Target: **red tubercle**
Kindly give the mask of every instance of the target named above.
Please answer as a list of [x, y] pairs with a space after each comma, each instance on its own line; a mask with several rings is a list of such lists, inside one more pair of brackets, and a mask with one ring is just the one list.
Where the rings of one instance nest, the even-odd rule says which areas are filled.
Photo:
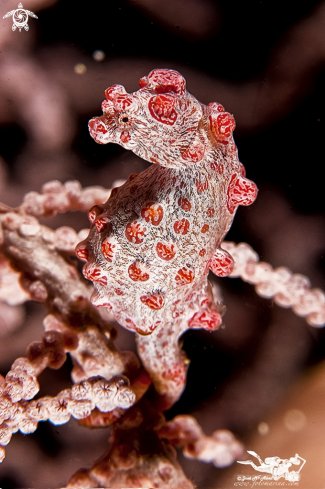
[[103, 213], [103, 208], [97, 205], [94, 205], [88, 212], [88, 218], [91, 224], [93, 224], [98, 216]]
[[128, 271], [129, 277], [134, 281], [145, 281], [149, 280], [149, 274], [142, 269], [143, 267], [144, 266], [137, 262], [135, 262], [129, 266]]
[[226, 112], [224, 112], [217, 114], [212, 110], [209, 118], [211, 131], [216, 141], [223, 144], [228, 144], [229, 140], [231, 137], [232, 133], [235, 128], [235, 121], [232, 115]]
[[174, 231], [178, 234], [186, 235], [188, 231], [190, 226], [190, 225], [189, 221], [187, 219], [183, 218], [184, 219], [179, 220], [174, 223]]
[[87, 264], [83, 270], [83, 274], [87, 279], [100, 284], [100, 285], [105, 286], [107, 285], [107, 277], [103, 275], [102, 274], [101, 270], [98, 268], [87, 268]]
[[129, 223], [126, 227], [125, 234], [127, 238], [131, 243], [136, 244], [140, 244], [142, 243], [144, 239], [144, 235], [146, 231], [146, 229], [142, 224], [137, 222], [138, 221], [133, 221], [135, 222]]
[[108, 262], [112, 262], [112, 261], [114, 254], [114, 249], [116, 246], [109, 241], [109, 238], [106, 238], [103, 242], [101, 246], [101, 248], [103, 255]]
[[162, 295], [158, 293], [152, 293], [154, 294], [150, 294], [144, 295], [140, 297], [140, 301], [148, 307], [153, 310], [157, 310], [161, 309], [164, 305], [164, 299]]
[[126, 90], [125, 89], [122, 85], [116, 84], [108, 88], [104, 91], [104, 94], [105, 98], [111, 101], [114, 101], [115, 97], [121, 94], [126, 94]]
[[178, 200], [178, 204], [184, 211], [189, 212], [191, 209], [191, 204], [187, 198], [179, 198]]
[[149, 202], [141, 211], [141, 215], [146, 221], [147, 222], [151, 222], [154, 226], [158, 226], [162, 220], [164, 214], [162, 206], [159, 205], [152, 202]]
[[176, 254], [176, 250], [174, 244], [165, 242], [166, 243], [158, 242], [156, 246], [156, 250], [158, 257], [164, 260], [168, 261], [174, 258]]
[[231, 179], [228, 189], [227, 194], [227, 207], [230, 213], [234, 213], [235, 209], [239, 205], [247, 206], [252, 204], [255, 200], [257, 196], [258, 189], [254, 182], [244, 177], [234, 174]]
[[82, 260], [87, 261], [89, 257], [89, 253], [87, 245], [83, 243], [80, 243], [76, 246], [75, 251], [75, 252], [78, 258]]
[[226, 251], [218, 248], [209, 263], [209, 267], [214, 274], [220, 277], [224, 277], [229, 275], [232, 271], [234, 266], [234, 261], [231, 255]]
[[200, 250], [199, 255], [200, 256], [202, 257], [205, 256], [206, 252], [206, 248], [205, 250], [204, 248]]
[[181, 286], [183, 285], [187, 285], [193, 282], [195, 277], [194, 273], [191, 269], [184, 267], [180, 269], [179, 269], [175, 277], [175, 282], [176, 280], [177, 285]]
[[101, 105], [101, 108], [104, 113], [107, 114], [113, 109], [113, 105], [112, 101], [106, 99], [106, 100], [103, 101]]
[[201, 229], [201, 233], [205, 233], [209, 231], [209, 226], [208, 224], [204, 224]]
[[211, 207], [209, 209], [208, 207], [207, 213], [206, 211], [208, 217], [213, 217], [215, 213], [215, 209]]
[[146, 76], [141, 78], [140, 77], [139, 84], [139, 88], [141, 89], [146, 87], [148, 83], [148, 77]]
[[99, 116], [95, 118], [91, 119], [88, 124], [93, 138], [96, 133], [106, 134], [108, 131], [105, 125]]
[[208, 308], [204, 310], [196, 313], [192, 317], [188, 322], [189, 328], [202, 328], [208, 331], [213, 331], [219, 328], [222, 322], [222, 318], [220, 314], [216, 311], [212, 309]]
[[131, 107], [134, 103], [132, 98], [130, 95], [126, 94], [118, 94], [114, 97], [113, 102], [115, 111], [121, 112], [126, 110]]
[[216, 102], [212, 102], [207, 105], [207, 107], [213, 111], [220, 112], [225, 112], [225, 111], [224, 107], [220, 104]]
[[140, 88], [144, 88], [146, 87], [154, 91], [154, 92], [162, 94], [162, 93], [173, 92], [177, 94], [183, 94], [185, 90], [186, 83], [184, 78], [177, 71], [166, 69], [156, 69], [151, 71], [148, 76], [141, 78], [139, 84]]

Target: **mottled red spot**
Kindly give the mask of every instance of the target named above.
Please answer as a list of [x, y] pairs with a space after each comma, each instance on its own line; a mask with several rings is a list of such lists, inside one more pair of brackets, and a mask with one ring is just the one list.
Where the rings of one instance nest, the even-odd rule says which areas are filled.
[[205, 147], [203, 143], [199, 142], [197, 142], [188, 148], [181, 154], [182, 158], [186, 161], [193, 162], [195, 163], [201, 161], [205, 153]]
[[146, 77], [140, 78], [140, 88], [148, 86], [152, 89], [154, 89], [156, 93], [160, 93], [173, 92], [179, 94], [183, 94], [185, 90], [185, 80], [177, 71], [166, 69], [155, 69]]
[[217, 112], [223, 112], [225, 111], [224, 107], [220, 104], [216, 102], [211, 102], [213, 103], [210, 103], [206, 106], [210, 109]]
[[186, 187], [186, 183], [183, 181], [181, 181], [180, 187], [181, 189], [185, 187]]
[[107, 277], [102, 275], [100, 268], [88, 269], [87, 268], [83, 270], [84, 277], [94, 282], [98, 283], [103, 286], [106, 285], [107, 285]]
[[141, 211], [141, 216], [148, 222], [156, 226], [160, 224], [160, 223], [163, 218], [163, 207], [152, 202], [149, 202]]
[[164, 243], [158, 242], [156, 246], [156, 251], [158, 256], [163, 260], [169, 261], [169, 260], [173, 259], [176, 253], [176, 251], [175, 247], [173, 243]]
[[138, 221], [134, 221], [126, 226], [125, 234], [127, 238], [130, 242], [134, 244], [138, 244], [142, 243], [144, 238], [144, 234], [146, 230], [142, 224], [137, 222]]
[[[98, 117], [91, 119], [88, 123], [89, 131], [91, 136], [96, 142], [100, 144], [104, 144], [104, 143], [101, 139], [100, 134], [105, 134], [109, 131], [108, 130], [105, 125], [101, 119], [103, 119]], [[106, 120], [107, 116], [101, 116]]]
[[230, 138], [235, 127], [235, 121], [232, 115], [226, 112], [221, 113], [217, 115], [215, 112], [211, 112], [211, 114], [209, 118], [211, 130], [213, 135], [217, 142], [224, 144], [228, 144]]
[[204, 224], [201, 229], [201, 233], [205, 233], [209, 231], [209, 225], [205, 224]]
[[191, 204], [188, 199], [184, 198], [179, 198], [178, 200], [178, 204], [183, 210], [187, 212], [191, 210]]
[[227, 195], [228, 193], [227, 206], [229, 211], [232, 215], [238, 205], [248, 206], [254, 202], [257, 196], [258, 191], [255, 183], [248, 179], [244, 177], [234, 174], [232, 177], [229, 185]]
[[206, 180], [203, 182], [196, 180], [196, 186], [198, 193], [201, 193], [207, 190], [208, 188], [208, 181]]
[[212, 301], [208, 298], [204, 298], [201, 302], [201, 304], [200, 302], [201, 307], [208, 306], [211, 302]]
[[187, 219], [183, 218], [184, 219], [179, 220], [174, 223], [174, 231], [178, 234], [186, 235], [188, 231], [190, 226], [190, 225], [189, 221]]
[[93, 224], [95, 221], [98, 215], [99, 215], [103, 212], [103, 208], [102, 208], [97, 205], [94, 205], [88, 212], [88, 218], [91, 224]]
[[148, 104], [150, 113], [153, 118], [164, 124], [169, 125], [173, 125], [177, 118], [177, 114], [174, 107], [176, 106], [177, 101], [175, 97], [171, 95], [160, 94], [150, 99]]
[[207, 212], [207, 216], [210, 217], [212, 217], [215, 213], [215, 209], [211, 207], [209, 208], [208, 208]]
[[116, 84], [108, 88], [104, 91], [104, 95], [106, 99], [113, 101], [114, 101], [115, 97], [120, 94], [126, 94], [125, 88], [121, 85]]
[[101, 249], [103, 254], [105, 258], [108, 262], [112, 262], [112, 257], [113, 259], [115, 245], [109, 242], [109, 238], [106, 238], [103, 242], [101, 246]]
[[82, 244], [78, 244], [75, 250], [76, 254], [77, 255], [79, 259], [87, 261], [89, 256], [89, 252], [86, 245]]
[[156, 310], [158, 310], [162, 308], [164, 304], [164, 300], [161, 294], [157, 293], [153, 293], [153, 294], [144, 295], [140, 297], [141, 302], [147, 306], [151, 309]]
[[129, 266], [128, 271], [129, 277], [134, 281], [147, 281], [149, 278], [149, 274], [144, 271], [141, 267], [142, 265], [137, 262], [135, 262]]
[[133, 100], [131, 96], [127, 94], [118, 94], [114, 97], [113, 102], [115, 110], [119, 112], [124, 111], [132, 105], [133, 105]]
[[124, 291], [123, 290], [119, 288], [115, 288], [114, 290], [117, 295], [120, 295], [118, 296], [124, 295]]
[[107, 114], [111, 112], [113, 108], [113, 104], [112, 101], [108, 100], [104, 100], [101, 105], [101, 108], [103, 112]]
[[121, 142], [125, 144], [129, 142], [131, 138], [131, 137], [128, 131], [123, 131], [120, 136], [120, 138]]
[[108, 224], [108, 219], [105, 217], [98, 217], [100, 218], [96, 219], [95, 223], [94, 223], [96, 227], [98, 233], [101, 233], [107, 228]]
[[172, 180], [173, 184], [175, 185], [177, 180], [176, 177], [173, 177]]
[[220, 174], [222, 174], [224, 170], [224, 168], [222, 164], [218, 164], [214, 162], [213, 161], [210, 165], [211, 169], [215, 171]]
[[177, 285], [185, 285], [189, 284], [193, 282], [195, 276], [193, 271], [192, 270], [185, 267], [181, 268], [183, 269], [179, 269], [175, 277], [175, 282], [176, 280]]
[[140, 173], [132, 173], [131, 175], [130, 173], [128, 180], [131, 181], [135, 179], [139, 174]]
[[204, 248], [200, 250], [199, 254], [202, 258], [206, 253], [206, 248], [205, 250]]
[[205, 329], [209, 331], [213, 331], [219, 328], [222, 322], [222, 318], [220, 314], [216, 311], [211, 309], [207, 309], [200, 312], [195, 313], [191, 319], [189, 320], [188, 324], [190, 328], [201, 328]]
[[96, 125], [96, 132], [99, 133], [105, 134], [109, 131], [108, 130], [105, 125], [102, 122], [98, 122]]
[[209, 263], [209, 267], [214, 274], [218, 276], [223, 277], [228, 276], [232, 272], [234, 265], [234, 261], [231, 255], [227, 251], [218, 248]]

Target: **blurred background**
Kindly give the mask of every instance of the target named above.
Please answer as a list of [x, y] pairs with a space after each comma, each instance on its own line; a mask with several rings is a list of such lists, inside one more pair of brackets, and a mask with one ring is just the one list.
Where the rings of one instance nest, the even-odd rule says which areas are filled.
[[[110, 188], [113, 182], [145, 169], [148, 164], [117, 145], [99, 146], [88, 135], [88, 119], [101, 113], [100, 106], [105, 88], [116, 83], [123, 84], [129, 92], [137, 90], [139, 78], [156, 68], [175, 68], [186, 78], [188, 90], [203, 103], [217, 101], [236, 117], [237, 126], [234, 135], [247, 174], [259, 187], [258, 199], [251, 208], [240, 207], [226, 240], [248, 242], [258, 253], [262, 260], [309, 276], [312, 286], [324, 289], [325, 207], [324, 137], [325, 123], [325, 2], [313, 0], [297, 2], [290, 0], [94, 0], [85, 4], [72, 0], [24, 0], [23, 7], [39, 16], [28, 20], [29, 30], [12, 31], [13, 17], [2, 18], [6, 13], [18, 8], [18, 0], [0, 0], [0, 201], [12, 206], [18, 206], [27, 191], [39, 191], [44, 183], [52, 179], [63, 181], [78, 179], [83, 186], [100, 185]], [[185, 334], [183, 347], [191, 361], [187, 388], [179, 402], [167, 414], [168, 419], [179, 414], [194, 414], [207, 435], [220, 428], [230, 429], [251, 449], [263, 457], [290, 458], [297, 453], [307, 461], [301, 473], [300, 489], [324, 489], [325, 423], [325, 335], [323, 330], [309, 327], [303, 319], [257, 296], [252, 286], [235, 279], [210, 277], [219, 288], [227, 309], [224, 326], [219, 332], [192, 331]], [[77, 469], [88, 466], [105, 452], [109, 429], [88, 431], [73, 420], [63, 427], [41, 422], [35, 435], [16, 434], [8, 446], [6, 459], [0, 467], [0, 485], [1, 489], [62, 487]], [[22, 306], [0, 305], [0, 373], [5, 374], [17, 356], [24, 356], [29, 343], [40, 338], [45, 311], [42, 305], [29, 302]], [[200, 488], [232, 488], [238, 475], [257, 475], [251, 467], [237, 464], [227, 470], [184, 459], [180, 453], [179, 458], [187, 475]], [[46, 371], [40, 376], [41, 395], [54, 395], [70, 384], [70, 365], [68, 361], [60, 371]], [[76, 213], [70, 213], [45, 222], [50, 226], [70, 225], [78, 231], [88, 225], [86, 216]], [[123, 349], [134, 349], [134, 335], [119, 328], [118, 344]]]

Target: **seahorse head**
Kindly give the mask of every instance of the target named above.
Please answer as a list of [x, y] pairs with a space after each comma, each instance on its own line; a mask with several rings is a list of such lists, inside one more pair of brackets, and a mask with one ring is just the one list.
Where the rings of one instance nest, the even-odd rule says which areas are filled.
[[111, 142], [119, 144], [125, 148], [131, 150], [137, 155], [150, 162], [173, 168], [188, 166], [192, 163], [196, 164], [204, 157], [206, 146], [204, 138], [202, 134], [203, 120], [207, 120], [206, 108], [187, 92], [185, 86], [185, 79], [176, 71], [164, 69], [156, 69], [147, 76], [140, 79], [140, 89], [133, 93], [129, 94], [122, 85], [114, 85], [105, 90], [105, 99], [102, 104], [103, 116], [90, 119], [89, 124], [90, 135], [99, 143], [104, 144]]

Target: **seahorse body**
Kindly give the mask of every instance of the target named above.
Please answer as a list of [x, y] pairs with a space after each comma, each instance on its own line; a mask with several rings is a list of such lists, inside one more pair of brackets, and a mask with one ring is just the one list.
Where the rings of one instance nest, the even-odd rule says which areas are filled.
[[221, 325], [221, 317], [208, 289], [207, 276], [209, 269], [220, 276], [229, 275], [233, 266], [232, 257], [219, 247], [232, 222], [237, 205], [250, 205], [256, 199], [257, 189], [254, 183], [244, 177], [244, 166], [239, 162], [232, 134], [235, 124], [233, 117], [217, 102], [204, 106], [185, 90], [185, 79], [177, 71], [158, 69], [140, 80], [140, 89], [129, 95], [121, 85], [114, 85], [105, 91], [106, 98], [102, 104], [103, 115], [89, 121], [90, 134], [99, 144], [116, 143], [154, 164], [142, 173], [131, 175], [125, 184], [113, 190], [105, 205], [93, 207], [89, 212], [91, 228], [88, 238], [77, 246], [77, 255], [87, 261], [83, 272], [85, 277], [93, 281], [96, 290], [92, 298], [94, 305], [109, 307], [122, 326], [143, 335], [149, 335], [169, 325], [181, 322], [184, 330], [191, 327], [215, 330]]

